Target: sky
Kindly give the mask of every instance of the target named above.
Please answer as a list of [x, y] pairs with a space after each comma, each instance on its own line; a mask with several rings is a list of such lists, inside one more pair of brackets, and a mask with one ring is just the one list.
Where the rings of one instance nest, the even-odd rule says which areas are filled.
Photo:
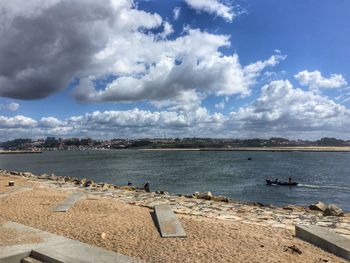
[[291, 1], [269, 0], [96, 0], [0, 0], [0, 141], [18, 138], [43, 138], [47, 136], [103, 139], [122, 138], [204, 137], [227, 138], [262, 138], [279, 137], [316, 140], [322, 137], [335, 137], [348, 140], [350, 124], [350, 20], [348, 16], [350, 0], [297, 0]]

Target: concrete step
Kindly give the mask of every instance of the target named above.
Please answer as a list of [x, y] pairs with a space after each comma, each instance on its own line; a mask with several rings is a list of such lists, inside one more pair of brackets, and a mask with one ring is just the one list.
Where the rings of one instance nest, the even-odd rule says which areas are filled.
[[38, 260], [30, 256], [26, 257], [21, 260], [21, 263], [43, 263], [43, 261]]

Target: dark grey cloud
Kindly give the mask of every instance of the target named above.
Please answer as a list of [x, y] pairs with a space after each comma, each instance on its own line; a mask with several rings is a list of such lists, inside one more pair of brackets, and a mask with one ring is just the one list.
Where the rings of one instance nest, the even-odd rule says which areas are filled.
[[12, 1], [1, 1], [0, 6], [0, 89], [0, 96], [21, 99], [32, 99], [43, 98], [57, 91], [64, 89], [75, 76], [93, 63], [93, 55], [105, 46], [107, 38], [103, 30], [99, 27], [99, 23], [107, 21], [113, 18], [112, 9], [108, 0], [90, 1], [77, 0], [73, 1], [47, 1], [45, 6], [43, 1], [39, 1], [35, 4], [29, 5], [29, 10], [21, 10], [21, 1], [15, 1], [20, 6], [14, 7]]

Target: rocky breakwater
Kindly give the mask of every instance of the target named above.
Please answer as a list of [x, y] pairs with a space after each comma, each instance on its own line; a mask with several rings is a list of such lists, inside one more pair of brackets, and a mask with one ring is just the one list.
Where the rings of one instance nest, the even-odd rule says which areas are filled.
[[191, 195], [173, 195], [163, 191], [153, 192], [149, 193], [131, 186], [120, 186], [103, 183], [96, 183], [90, 180], [71, 177], [64, 177], [51, 174], [35, 175], [31, 173], [27, 173], [12, 171], [0, 170], [0, 174], [11, 176], [18, 176], [25, 177], [31, 180], [39, 181], [41, 185], [61, 190], [77, 190], [86, 192], [90, 196], [94, 196], [114, 198], [125, 203], [152, 208], [157, 204], [166, 203], [172, 206], [175, 213], [196, 216], [200, 216], [217, 219], [271, 227], [288, 229], [293, 231], [296, 224], [310, 224], [325, 227], [346, 237], [350, 238], [350, 214], [344, 212], [339, 208], [332, 204], [326, 205], [320, 202], [312, 204], [308, 207], [290, 205], [283, 207], [277, 207], [270, 205], [266, 205], [259, 203], [239, 202], [223, 196], [215, 196], [211, 192], [203, 193], [196, 192]]

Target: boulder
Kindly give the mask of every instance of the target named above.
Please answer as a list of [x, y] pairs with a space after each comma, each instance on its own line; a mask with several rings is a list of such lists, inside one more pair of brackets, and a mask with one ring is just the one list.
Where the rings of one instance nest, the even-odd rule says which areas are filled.
[[227, 197], [223, 196], [213, 196], [212, 200], [214, 201], [223, 202], [228, 202], [229, 200]]
[[206, 192], [208, 193], [200, 193], [196, 195], [197, 199], [212, 200], [213, 196], [211, 192]]
[[56, 174], [51, 174], [48, 178], [48, 180], [53, 180], [54, 181], [58, 180], [58, 176], [54, 175]]
[[28, 177], [33, 177], [35, 176], [31, 173], [29, 172], [25, 172], [24, 171], [23, 176]]
[[121, 186], [119, 189], [132, 191], [135, 190], [135, 187], [131, 186]]
[[13, 175], [20, 175], [20, 173], [16, 171], [10, 171], [10, 174]]
[[323, 203], [319, 201], [317, 203], [313, 204], [312, 203], [309, 207], [310, 210], [322, 211], [322, 212], [326, 210], [327, 207], [328, 206]]
[[305, 207], [300, 206], [296, 205], [286, 205], [288, 206], [284, 206], [283, 209], [286, 210], [294, 211], [303, 212], [305, 211]]
[[49, 175], [44, 173], [44, 174], [39, 175], [38, 178], [38, 179], [42, 179], [46, 180], [51, 176]]
[[333, 204], [329, 204], [331, 205], [328, 205], [323, 214], [325, 216], [340, 216], [344, 215], [344, 213], [342, 209]]

